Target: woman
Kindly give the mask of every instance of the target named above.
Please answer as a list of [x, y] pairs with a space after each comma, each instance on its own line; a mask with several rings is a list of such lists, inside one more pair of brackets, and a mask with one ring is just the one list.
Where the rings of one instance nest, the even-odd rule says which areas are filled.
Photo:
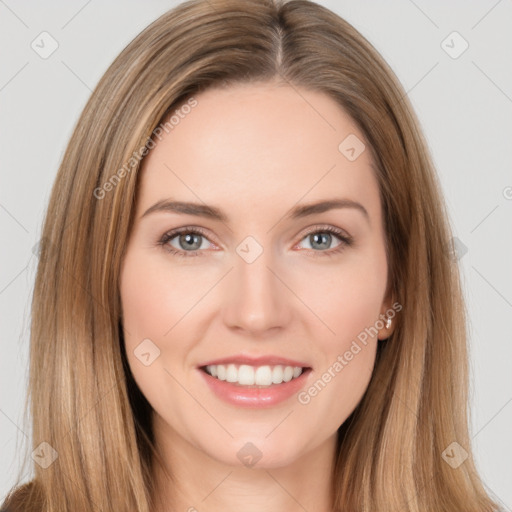
[[465, 318], [457, 266], [450, 252], [450, 229], [438, 182], [415, 117], [400, 84], [375, 50], [353, 27], [328, 10], [309, 1], [197, 0], [183, 4], [158, 19], [129, 44], [103, 76], [81, 116], [62, 162], [49, 203], [33, 300], [30, 381], [35, 480], [14, 490], [3, 505], [10, 510], [168, 511], [173, 510], [490, 511], [498, 509], [486, 493], [472, 463], [466, 416], [467, 372]]

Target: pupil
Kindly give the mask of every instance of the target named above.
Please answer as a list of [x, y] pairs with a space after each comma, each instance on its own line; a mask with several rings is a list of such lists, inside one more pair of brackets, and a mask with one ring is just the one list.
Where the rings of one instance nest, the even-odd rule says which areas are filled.
[[193, 250], [195, 250], [199, 248], [201, 244], [199, 241], [200, 235], [194, 234], [186, 234], [180, 236], [180, 243], [183, 243], [183, 246]]
[[328, 248], [331, 236], [329, 233], [317, 233], [312, 235], [311, 235], [313, 242], [311, 243], [312, 247], [318, 242], [321, 247], [318, 248]]

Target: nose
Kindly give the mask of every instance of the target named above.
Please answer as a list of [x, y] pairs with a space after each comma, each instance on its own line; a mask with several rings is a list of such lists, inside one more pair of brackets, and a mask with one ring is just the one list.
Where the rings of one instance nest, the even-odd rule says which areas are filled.
[[272, 259], [270, 250], [266, 250], [254, 261], [249, 263], [241, 257], [236, 256], [235, 265], [225, 285], [228, 289], [223, 314], [225, 324], [231, 328], [245, 331], [252, 334], [262, 335], [269, 331], [285, 327], [291, 318], [292, 294], [282, 281], [286, 281], [280, 273]]

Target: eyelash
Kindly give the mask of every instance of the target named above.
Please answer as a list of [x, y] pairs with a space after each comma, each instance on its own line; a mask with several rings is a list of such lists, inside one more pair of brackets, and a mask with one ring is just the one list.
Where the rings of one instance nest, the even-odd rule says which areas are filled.
[[[353, 245], [353, 237], [345, 234], [339, 229], [329, 226], [316, 226], [305, 234], [301, 240], [313, 234], [322, 233], [327, 233], [334, 234], [341, 242], [336, 248], [324, 251], [315, 251], [310, 249], [313, 253], [313, 257], [332, 257], [342, 252], [347, 247]], [[177, 236], [184, 233], [201, 235], [208, 240], [205, 231], [197, 227], [182, 227], [167, 233], [159, 240], [158, 245], [171, 254], [180, 257], [191, 257], [200, 256], [203, 250], [185, 251], [179, 251], [168, 245], [168, 242]]]

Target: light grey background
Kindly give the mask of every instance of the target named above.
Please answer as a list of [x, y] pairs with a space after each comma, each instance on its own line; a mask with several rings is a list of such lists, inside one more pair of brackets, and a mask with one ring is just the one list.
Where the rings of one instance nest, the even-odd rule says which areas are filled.
[[[445, 193], [455, 234], [460, 241], [460, 260], [470, 317], [472, 435], [477, 465], [490, 491], [500, 500], [505, 510], [512, 510], [512, 387], [510, 367], [512, 352], [510, 320], [512, 316], [512, 151], [512, 61], [512, 4], [510, 0], [451, 1], [401, 0], [364, 2], [324, 0], [318, 1], [344, 17], [366, 36], [387, 60], [403, 84], [423, 126]], [[169, 0], [73, 1], [0, 0], [0, 138], [2, 142], [0, 200], [1, 253], [0, 268], [1, 353], [0, 368], [0, 499], [5, 496], [18, 469], [21, 449], [31, 432], [22, 425], [22, 409], [26, 388], [31, 295], [37, 259], [32, 250], [39, 240], [42, 218], [56, 172], [74, 125], [91, 91], [114, 58], [139, 31], [178, 2]], [[59, 43], [56, 51], [44, 60], [30, 45], [45, 30]], [[470, 46], [457, 59], [450, 56], [459, 53], [465, 42], [451, 33], [456, 30]]]

